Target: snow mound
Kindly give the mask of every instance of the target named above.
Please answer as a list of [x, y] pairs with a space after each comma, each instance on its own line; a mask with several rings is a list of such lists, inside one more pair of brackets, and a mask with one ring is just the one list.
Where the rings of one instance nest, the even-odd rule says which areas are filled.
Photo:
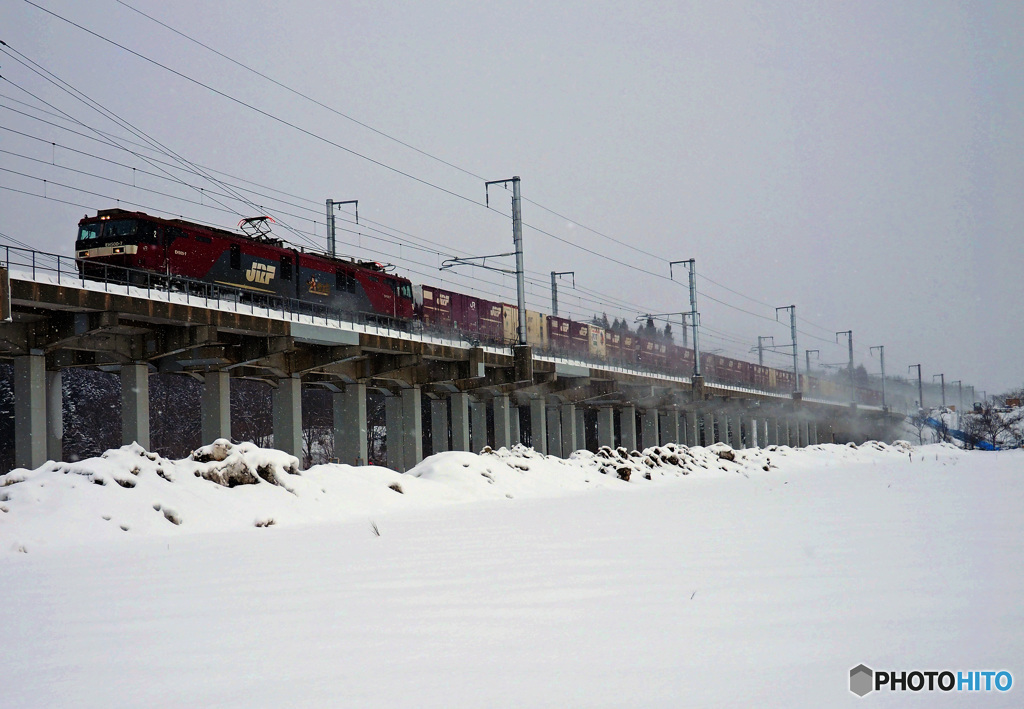
[[[448, 452], [430, 456], [404, 475], [380, 466], [318, 465], [300, 473], [298, 458], [279, 451], [219, 439], [181, 460], [168, 460], [135, 444], [108, 451], [101, 456], [72, 463], [49, 462], [34, 470], [17, 469], [0, 477], [0, 550], [21, 551], [143, 535], [160, 536], [217, 531], [262, 530], [269, 527], [335, 522], [405, 510], [493, 500], [562, 496], [603, 489], [623, 489], [640, 484], [664, 484], [693, 475], [758, 477], [779, 469], [817, 471], [841, 461], [870, 463], [881, 457], [921, 458], [917, 448], [902, 440], [890, 445], [872, 441], [860, 446], [820, 445], [798, 450], [783, 446], [736, 450], [722, 443], [700, 448], [669, 444], [640, 451], [602, 447], [597, 452], [577, 451], [567, 459], [544, 455], [520, 445], [475, 453]], [[929, 455], [955, 456], [963, 453], [951, 445], [926, 446]]]

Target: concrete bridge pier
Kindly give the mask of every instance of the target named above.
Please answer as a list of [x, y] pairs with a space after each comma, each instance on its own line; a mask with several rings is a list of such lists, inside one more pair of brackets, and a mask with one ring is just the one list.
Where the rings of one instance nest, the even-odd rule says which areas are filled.
[[682, 441], [680, 434], [680, 413], [674, 409], [661, 412], [659, 423], [659, 435], [662, 446], [671, 443], [681, 443]]
[[778, 418], [774, 416], [771, 416], [766, 419], [766, 436], [765, 441], [767, 446], [777, 446], [779, 443], [779, 422]]
[[803, 418], [800, 423], [800, 442], [802, 447], [810, 446], [810, 426], [809, 421], [805, 418]]
[[423, 439], [422, 428], [422, 396], [420, 387], [410, 387], [401, 391], [404, 461], [404, 472], [413, 468], [423, 459], [422, 443]]
[[470, 452], [470, 421], [469, 394], [462, 392], [450, 394], [449, 401], [451, 412], [451, 451]]
[[728, 415], [723, 411], [719, 411], [714, 415], [715, 423], [715, 442], [728, 444]]
[[562, 457], [562, 429], [560, 412], [557, 406], [553, 405], [546, 408], [546, 412], [547, 454], [558, 457]]
[[615, 410], [610, 406], [603, 406], [598, 411], [597, 421], [598, 425], [598, 447], [606, 446], [610, 448], [614, 448], [614, 418]]
[[809, 424], [809, 445], [818, 445], [818, 438], [817, 421], [811, 421]]
[[561, 458], [568, 458], [572, 453], [578, 449], [577, 440], [576, 411], [575, 405], [571, 403], [564, 403], [560, 405], [561, 449]]
[[335, 457], [342, 463], [359, 466], [368, 464], [366, 385], [362, 383], [345, 384], [343, 391], [332, 393]]
[[659, 430], [658, 421], [659, 412], [655, 409], [646, 409], [641, 414], [641, 445], [643, 449], [654, 447], [659, 445]]
[[220, 438], [231, 439], [230, 392], [230, 373], [225, 370], [215, 370], [205, 373], [202, 397], [202, 418], [201, 422], [202, 444], [209, 444]]
[[510, 407], [509, 421], [510, 435], [510, 442], [512, 446], [522, 443], [521, 430], [520, 410], [518, 406], [512, 405]]
[[531, 442], [535, 451], [542, 454], [547, 454], [548, 449], [547, 442], [547, 417], [546, 406], [544, 400], [540, 398], [530, 399]]
[[15, 466], [32, 469], [43, 465], [47, 460], [47, 404], [45, 358], [42, 354], [14, 357], [15, 454]]
[[488, 445], [487, 430], [487, 420], [486, 402], [479, 400], [471, 399], [469, 403], [471, 434], [471, 452], [479, 453]]
[[387, 467], [399, 472], [404, 472], [405, 460], [405, 452], [404, 448], [405, 440], [403, 425], [403, 404], [401, 396], [388, 393], [385, 397], [385, 429], [386, 459]]
[[757, 429], [759, 421], [753, 415], [744, 416], [744, 448], [757, 448], [760, 438], [757, 434]]
[[[122, 401], [122, 444], [126, 445], [136, 442], [148, 451], [150, 444], [150, 436], [148, 364], [143, 363], [122, 364], [120, 374]], [[276, 441], [277, 418], [275, 406], [275, 440]]]
[[431, 447], [434, 454], [449, 451], [449, 437], [448, 404], [447, 400], [443, 398], [436, 398], [430, 400], [431, 430]]
[[59, 461], [63, 460], [62, 444], [63, 440], [63, 394], [61, 369], [46, 371], [46, 386], [47, 456], [49, 460]]
[[619, 413], [620, 418], [621, 446], [628, 451], [632, 451], [637, 449], [636, 412], [634, 405], [628, 405], [622, 407]]
[[586, 437], [586, 431], [585, 410], [579, 407], [575, 412], [576, 450], [587, 450]]
[[511, 448], [512, 444], [511, 423], [511, 409], [508, 395], [499, 395], [494, 397], [492, 401], [494, 428], [494, 448]]
[[743, 448], [742, 435], [742, 415], [734, 411], [729, 415], [730, 429], [730, 445], [733, 449], [738, 450]]
[[284, 378], [278, 380], [277, 387], [272, 394], [272, 424], [275, 448], [302, 459], [303, 448], [302, 431], [302, 416], [301, 401], [302, 385], [301, 378], [293, 376]]

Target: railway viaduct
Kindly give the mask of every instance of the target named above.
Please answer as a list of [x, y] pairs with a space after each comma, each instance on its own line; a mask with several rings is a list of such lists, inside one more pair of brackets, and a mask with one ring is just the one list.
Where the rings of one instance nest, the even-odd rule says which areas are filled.
[[[57, 271], [0, 267], [0, 359], [13, 360], [15, 375], [15, 460], [18, 467], [36, 467], [61, 456], [61, 372], [68, 367], [93, 367], [121, 373], [122, 441], [149, 447], [149, 373], [173, 372], [203, 380], [202, 432], [204, 441], [230, 437], [230, 390], [232, 378], [258, 378], [273, 385], [273, 427], [275, 447], [301, 457], [301, 387], [320, 386], [332, 392], [336, 453], [342, 463], [367, 462], [367, 388], [385, 392], [387, 466], [406, 471], [423, 459], [422, 411], [430, 411], [433, 451], [478, 451], [490, 442], [496, 447], [527, 441], [540, 452], [564, 457], [585, 446], [584, 411], [596, 411], [598, 444], [633, 449], [671, 442], [693, 445], [725, 442], [737, 447], [778, 444], [795, 446], [883, 437], [897, 418], [881, 410], [722, 385], [693, 378], [551, 357], [525, 347], [499, 348], [345, 319], [345, 315], [319, 316], [256, 307], [216, 293], [169, 292], [80, 279], [75, 271]], [[488, 431], [487, 407], [492, 408], [492, 430]]]

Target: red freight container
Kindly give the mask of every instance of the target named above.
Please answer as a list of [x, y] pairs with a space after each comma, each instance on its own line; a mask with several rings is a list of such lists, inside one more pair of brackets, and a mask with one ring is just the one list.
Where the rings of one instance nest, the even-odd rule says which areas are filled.
[[765, 389], [769, 387], [769, 380], [768, 367], [761, 365], [751, 364], [752, 376], [752, 382], [755, 387]]
[[477, 303], [479, 318], [479, 327], [478, 332], [482, 338], [494, 342], [502, 342], [504, 337], [503, 304], [496, 302], [487, 301], [480, 299]]
[[583, 355], [588, 355], [590, 350], [590, 343], [589, 339], [590, 333], [590, 328], [588, 324], [575, 322], [571, 322], [570, 329], [571, 352]]
[[556, 316], [547, 316], [549, 345], [553, 351], [570, 354], [586, 355], [589, 350], [589, 328], [586, 324], [576, 323], [570, 320]]
[[420, 286], [419, 305], [424, 323], [437, 328], [471, 334], [484, 334], [494, 332], [495, 339], [500, 339], [503, 328], [499, 314], [497, 329], [489, 322], [484, 328], [484, 333], [481, 333], [480, 318], [480, 303], [485, 302], [474, 297], [430, 286]]
[[423, 323], [428, 326], [439, 328], [448, 329], [452, 326], [452, 293], [432, 286], [417, 286], [417, 303]]
[[687, 375], [692, 373], [694, 361], [694, 351], [691, 349], [672, 344], [668, 345], [668, 360], [669, 368], [674, 372], [681, 375]]
[[606, 337], [606, 347], [607, 359], [611, 362], [628, 365], [636, 363], [636, 336], [629, 332], [618, 331], [614, 330], [608, 330]]
[[655, 368], [663, 369], [667, 367], [668, 360], [666, 344], [640, 337], [638, 337], [638, 358], [642, 365]]

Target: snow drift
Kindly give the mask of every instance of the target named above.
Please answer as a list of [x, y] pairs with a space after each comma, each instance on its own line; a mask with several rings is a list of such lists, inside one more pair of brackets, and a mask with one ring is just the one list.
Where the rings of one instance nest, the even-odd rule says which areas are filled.
[[249, 443], [233, 444], [222, 438], [181, 460], [168, 460], [135, 444], [74, 463], [50, 462], [34, 470], [17, 469], [0, 477], [0, 549], [27, 552], [35, 548], [136, 535], [168, 535], [338, 521], [396, 511], [483, 500], [582, 494], [594, 490], [666, 483], [689, 475], [757, 475], [793, 461], [809, 462], [840, 458], [868, 460], [878, 456], [912, 456], [912, 447], [903, 441], [890, 445], [871, 442], [858, 447], [825, 445], [796, 450], [783, 446], [735, 451], [724, 444], [693, 448], [674, 444], [637, 451], [603, 447], [596, 453], [577, 451], [567, 460], [544, 455], [525, 447], [486, 449], [480, 454], [451, 452], [431, 456], [404, 475], [380, 466], [319, 465], [301, 472], [296, 457]]

